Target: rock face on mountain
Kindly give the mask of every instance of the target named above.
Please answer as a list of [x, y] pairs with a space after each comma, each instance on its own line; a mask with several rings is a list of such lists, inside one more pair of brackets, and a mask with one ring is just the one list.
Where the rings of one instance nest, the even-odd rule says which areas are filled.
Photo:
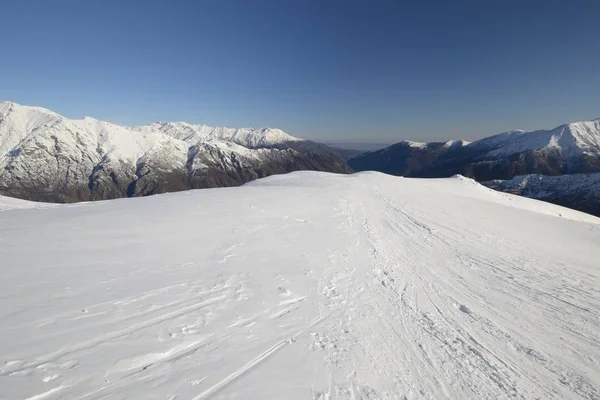
[[533, 175], [518, 176], [508, 180], [496, 180], [481, 183], [493, 189], [505, 192], [545, 201], [579, 210], [600, 217], [600, 173], [593, 173], [591, 174], [577, 174], [557, 176]]
[[0, 102], [0, 194], [31, 200], [54, 202], [71, 202], [137, 196], [190, 189], [240, 185], [256, 178], [299, 170], [311, 170], [347, 173], [352, 171], [342, 158], [323, 148], [302, 149], [303, 140], [289, 135], [278, 129], [239, 129], [219, 128], [183, 123], [160, 123], [132, 128], [120, 126], [90, 118], [72, 120], [46, 109], [22, 106], [11, 102]]
[[552, 130], [542, 130], [531, 132], [515, 131], [503, 133], [471, 143], [460, 141], [451, 141], [443, 143], [428, 143], [402, 142], [378, 151], [364, 154], [347, 161], [356, 171], [374, 170], [391, 174], [416, 177], [446, 177], [459, 174], [483, 181], [498, 179], [510, 179], [518, 175], [532, 174], [555, 175], [600, 172], [600, 120], [564, 124]]

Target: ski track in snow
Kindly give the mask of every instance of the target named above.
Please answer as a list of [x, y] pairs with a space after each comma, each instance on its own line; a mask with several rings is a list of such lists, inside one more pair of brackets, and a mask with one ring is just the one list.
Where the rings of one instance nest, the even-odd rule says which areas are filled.
[[495, 192], [465, 179], [418, 180], [365, 173], [349, 176], [305, 172], [267, 178], [240, 188], [199, 191], [79, 205], [0, 211], [0, 399], [207, 399], [211, 398], [280, 399], [600, 399], [600, 219], [545, 204], [537, 210], [538, 202]]

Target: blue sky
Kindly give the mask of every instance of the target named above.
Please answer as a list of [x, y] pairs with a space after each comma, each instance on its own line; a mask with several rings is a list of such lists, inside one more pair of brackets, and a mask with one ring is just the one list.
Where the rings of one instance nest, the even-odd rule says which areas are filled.
[[279, 127], [291, 134], [327, 142], [392, 142], [406, 140], [472, 139], [511, 129], [550, 128], [565, 122], [600, 117], [600, 0], [416, 1], [218, 0], [52, 0], [22, 0], [3, 3], [0, 24], [3, 35], [0, 68], [0, 99], [46, 107], [72, 118], [88, 116], [128, 125], [177, 120], [223, 126]]

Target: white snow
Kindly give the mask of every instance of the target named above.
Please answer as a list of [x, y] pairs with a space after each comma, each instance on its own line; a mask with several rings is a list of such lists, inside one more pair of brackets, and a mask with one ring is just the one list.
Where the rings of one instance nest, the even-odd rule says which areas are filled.
[[[123, 140], [120, 136], [127, 135], [137, 137], [148, 137], [152, 138], [157, 135], [169, 137], [194, 144], [211, 140], [218, 140], [235, 143], [242, 146], [252, 148], [267, 147], [287, 142], [302, 141], [302, 139], [292, 136], [279, 129], [269, 128], [230, 128], [191, 124], [184, 122], [170, 122], [166, 123], [158, 122], [154, 124], [130, 127], [121, 126], [88, 117], [80, 119], [69, 119], [47, 109], [40, 107], [25, 106], [9, 101], [0, 101], [0, 155], [4, 153], [14, 146], [28, 134], [34, 133], [38, 130], [44, 130], [54, 125], [65, 125], [74, 124], [77, 128], [90, 131], [96, 131], [111, 135], [113, 140]], [[124, 148], [132, 148], [130, 144]]]
[[0, 101], [0, 157], [2, 157], [8, 152], [14, 148], [29, 135], [33, 135], [40, 130], [50, 129], [54, 126], [61, 123], [63, 118], [59, 115], [49, 110], [38, 107], [24, 107], [14, 103], [4, 101]]
[[530, 150], [545, 149], [553, 149], [561, 151], [564, 157], [568, 159], [585, 154], [596, 156], [600, 156], [600, 121], [593, 120], [565, 124], [551, 130], [541, 130], [526, 132], [518, 130], [503, 133], [485, 138], [468, 144], [469, 148], [488, 150], [487, 155], [491, 157], [505, 157]]
[[80, 119], [69, 119], [44, 108], [24, 106], [5, 101], [0, 103], [0, 185], [12, 187], [37, 188], [46, 187], [48, 191], [61, 190], [67, 185], [73, 188], [87, 188], [91, 179], [96, 183], [101, 182], [103, 177], [122, 183], [137, 179], [142, 166], [148, 165], [151, 171], [187, 171], [188, 164], [199, 169], [215, 167], [223, 171], [234, 171], [240, 167], [255, 167], [275, 161], [281, 164], [285, 158], [293, 155], [275, 149], [289, 142], [303, 140], [291, 136], [278, 129], [222, 128], [194, 125], [181, 122], [135, 127], [125, 127], [88, 117]]
[[444, 143], [445, 147], [460, 148], [469, 145], [471, 142], [463, 140], [449, 140], [445, 142]]
[[425, 143], [407, 140], [403, 140], [405, 141], [399, 142], [413, 148], [422, 148], [427, 146], [427, 144]]
[[133, 129], [139, 131], [159, 131], [171, 137], [192, 143], [201, 142], [212, 139], [217, 139], [235, 143], [250, 148], [266, 147], [287, 142], [301, 141], [301, 139], [292, 136], [279, 129], [265, 128], [258, 129], [248, 128], [228, 128], [189, 124], [185, 122], [172, 122], [168, 123], [156, 123], [146, 126], [134, 127]]
[[57, 204], [45, 203], [36, 202], [17, 199], [0, 195], [0, 211], [14, 210], [19, 209], [40, 208], [44, 208], [57, 207]]
[[183, 122], [167, 123], [159, 123], [136, 127], [125, 127], [87, 117], [80, 119], [69, 119], [45, 108], [25, 106], [6, 101], [0, 101], [0, 166], [12, 157], [11, 152], [20, 152], [27, 143], [35, 142], [34, 148], [48, 149], [49, 153], [55, 151], [55, 146], [59, 146], [71, 158], [91, 159], [95, 165], [103, 156], [113, 161], [129, 163], [134, 165], [145, 156], [152, 152], [165, 151], [163, 161], [178, 165], [185, 164], [188, 148], [192, 145], [210, 143], [248, 157], [258, 157], [258, 153], [250, 150], [290, 142], [303, 140], [287, 134], [280, 129], [264, 128], [260, 129], [244, 128], [237, 129], [188, 124]]
[[0, 399], [226, 399], [443, 399], [492, 398], [597, 399], [600, 389], [600, 219], [533, 200], [498, 193], [465, 178], [421, 180], [366, 173], [347, 176], [304, 172], [270, 177], [242, 187], [185, 192], [148, 197], [0, 212]]

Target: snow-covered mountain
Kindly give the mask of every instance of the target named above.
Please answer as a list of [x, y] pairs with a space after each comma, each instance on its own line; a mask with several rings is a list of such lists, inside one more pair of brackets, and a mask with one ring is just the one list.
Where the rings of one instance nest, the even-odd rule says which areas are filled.
[[0, 397], [7, 399], [359, 399], [594, 399], [600, 398], [600, 219], [565, 208], [488, 189], [467, 178], [431, 179], [405, 179], [377, 173], [342, 175], [311, 172], [297, 172], [260, 179], [242, 187], [192, 191], [125, 200], [50, 206], [10, 200], [19, 210], [0, 211]]
[[10, 102], [0, 102], [0, 193], [32, 200], [68, 202], [134, 196], [196, 188], [239, 185], [250, 180], [274, 174], [306, 169], [336, 172], [350, 172], [349, 168], [342, 159], [324, 149], [297, 150], [303, 141], [277, 129], [239, 129], [219, 128], [183, 123], [160, 123], [138, 127], [125, 127], [87, 117], [79, 120], [69, 119], [44, 108], [23, 106]]
[[241, 128], [237, 129], [231, 128], [215, 127], [203, 125], [196, 125], [183, 122], [170, 122], [168, 123], [156, 123], [145, 126], [135, 127], [133, 129], [140, 132], [150, 131], [153, 132], [159, 131], [173, 138], [193, 143], [204, 142], [215, 139], [235, 143], [251, 149], [255, 149], [275, 146], [292, 142], [302, 141], [303, 140], [292, 136], [279, 129], [263, 128], [264, 129]]
[[569, 207], [595, 215], [600, 217], [600, 173], [593, 173], [589, 174], [575, 174], [556, 176], [532, 175], [517, 176], [509, 180], [496, 180], [485, 182], [482, 184], [494, 189], [505, 192], [542, 200]]
[[486, 152], [486, 156], [490, 158], [500, 158], [535, 150], [559, 151], [563, 158], [568, 161], [576, 159], [582, 155], [600, 157], [600, 120], [567, 123], [551, 130], [540, 130], [531, 132], [515, 131], [503, 133], [479, 140], [470, 144], [470, 148]]
[[551, 130], [540, 130], [531, 132], [517, 131], [506, 132], [473, 142], [456, 141], [427, 143], [418, 143], [405, 141], [375, 152], [367, 153], [349, 160], [350, 166], [359, 171], [372, 170], [403, 176], [440, 177], [462, 174], [482, 181], [496, 179], [509, 179], [517, 175], [535, 173], [547, 175], [557, 175], [569, 173], [577, 173], [600, 172], [600, 120], [567, 123]]
[[[405, 141], [375, 152], [370, 152], [348, 160], [349, 166], [358, 171], [373, 170], [395, 175], [415, 177], [448, 177], [458, 173], [480, 181], [507, 180], [520, 175], [536, 174], [552, 176], [570, 174], [600, 172], [600, 120], [593, 120], [562, 125], [552, 130], [541, 130], [530, 132], [516, 131], [506, 132], [473, 142], [457, 141], [426, 143], [420, 143]], [[589, 210], [595, 207], [572, 201], [576, 198], [572, 196], [560, 197], [567, 193], [550, 183], [545, 198], [562, 205], [571, 206], [580, 210]], [[501, 189], [506, 185], [495, 183], [493, 187]], [[556, 194], [551, 192], [557, 188]]]

